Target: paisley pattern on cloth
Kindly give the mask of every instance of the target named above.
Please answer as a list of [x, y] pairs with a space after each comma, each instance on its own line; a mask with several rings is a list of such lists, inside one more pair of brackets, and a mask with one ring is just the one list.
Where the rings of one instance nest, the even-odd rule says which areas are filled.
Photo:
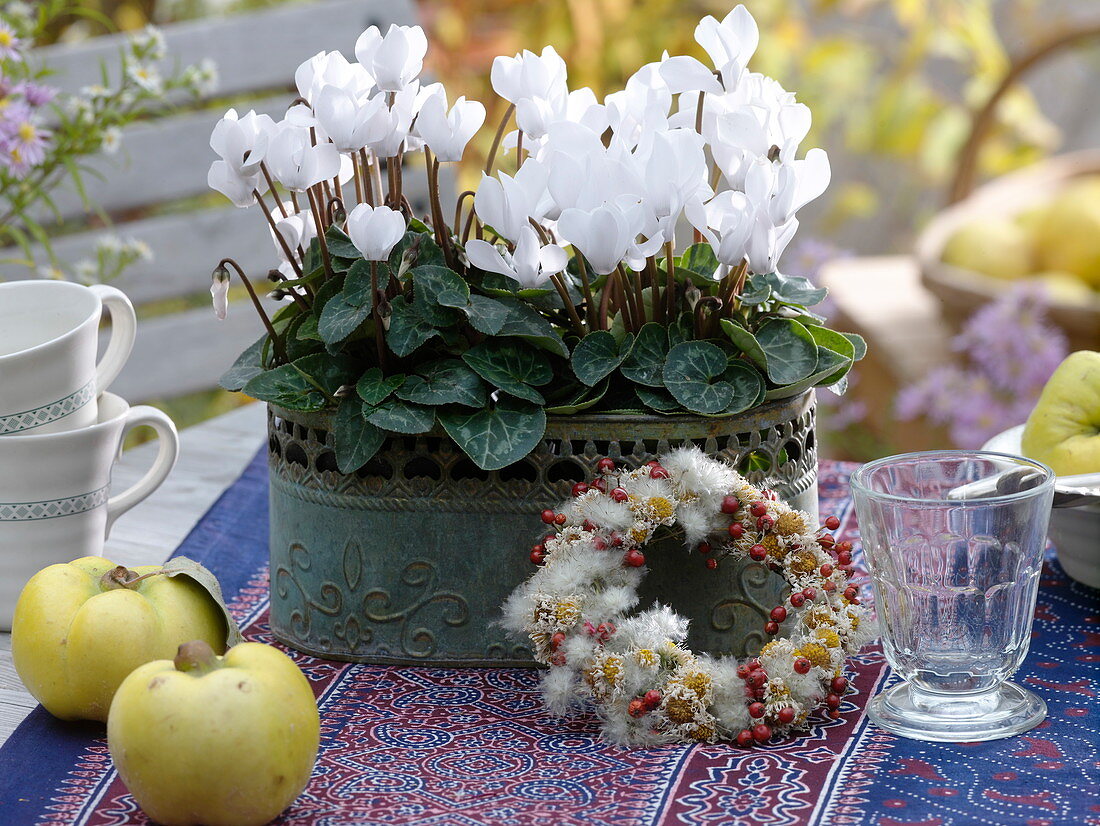
[[[855, 692], [847, 694], [840, 721], [817, 720], [806, 737], [748, 750], [724, 744], [629, 750], [603, 744], [592, 716], [555, 720], [541, 709], [536, 672], [524, 669], [452, 669], [348, 665], [291, 653], [312, 682], [322, 710], [322, 750], [310, 785], [277, 824], [419, 824], [426, 826], [533, 826], [691, 824], [786, 826], [916, 826], [1100, 824], [1100, 799], [1097, 795], [1100, 735], [1100, 593], [1068, 580], [1055, 560], [1049, 559], [1040, 588], [1031, 650], [1016, 678], [1046, 699], [1051, 715], [1041, 726], [1016, 738], [980, 744], [926, 744], [895, 737], [873, 727], [863, 713], [866, 699], [894, 681], [876, 644], [850, 661]], [[60, 723], [38, 708], [0, 750], [0, 824], [119, 826], [148, 823], [113, 771], [101, 726]], [[210, 511], [178, 550], [216, 572], [248, 639], [272, 643], [267, 624], [266, 461], [261, 454]], [[852, 466], [824, 462], [821, 469], [822, 511], [842, 517], [841, 536], [858, 539], [847, 483]]]

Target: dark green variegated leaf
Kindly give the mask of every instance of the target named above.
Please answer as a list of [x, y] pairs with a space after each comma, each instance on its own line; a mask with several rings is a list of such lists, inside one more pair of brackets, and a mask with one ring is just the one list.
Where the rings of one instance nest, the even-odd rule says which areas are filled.
[[576, 392], [564, 401], [546, 407], [546, 413], [557, 415], [571, 415], [591, 407], [600, 402], [606, 393], [610, 382], [607, 378], [592, 387], [581, 386], [576, 388]]
[[418, 296], [445, 307], [458, 308], [464, 307], [469, 303], [470, 295], [469, 286], [459, 274], [444, 266], [432, 265], [420, 265], [412, 270], [413, 281]]
[[301, 323], [298, 327], [295, 334], [299, 340], [318, 341], [322, 341], [318, 329], [318, 318], [310, 314], [304, 316]]
[[757, 306], [764, 303], [772, 298], [772, 287], [766, 280], [764, 276], [750, 275], [745, 282], [743, 290], [737, 298], [741, 305], [748, 306]]
[[593, 386], [616, 369], [629, 354], [633, 344], [633, 335], [627, 334], [620, 343], [610, 331], [598, 330], [588, 334], [577, 344], [572, 354], [571, 363], [574, 373], [580, 381], [589, 386]]
[[671, 413], [683, 410], [683, 406], [666, 390], [659, 388], [652, 388], [639, 385], [634, 388], [638, 397], [646, 407], [660, 413]]
[[741, 360], [735, 359], [730, 361], [729, 365], [722, 375], [722, 380], [730, 385], [733, 389], [734, 398], [730, 405], [723, 411], [721, 415], [733, 415], [752, 408], [761, 403], [765, 396], [765, 381], [760, 372]]
[[740, 325], [728, 319], [721, 319], [721, 328], [734, 345], [744, 353], [763, 370], [767, 371], [767, 357], [753, 334]]
[[720, 264], [709, 243], [699, 243], [691, 246], [681, 255], [677, 266], [703, 277], [713, 284], [713, 276]]
[[323, 312], [325, 306], [331, 299], [342, 291], [344, 282], [344, 276], [336, 276], [325, 281], [318, 289], [315, 295], [312, 308], [314, 316], [319, 320]]
[[292, 366], [309, 376], [331, 396], [335, 395], [339, 388], [353, 381], [357, 371], [358, 365], [354, 359], [345, 355], [333, 355], [322, 353], [318, 353], [295, 360]]
[[314, 316], [307, 314], [303, 314], [294, 318], [281, 334], [287, 358], [293, 361], [321, 350], [315, 341], [300, 336], [299, 331], [306, 322], [315, 322]]
[[554, 374], [547, 357], [539, 350], [522, 342], [499, 339], [487, 339], [464, 353], [463, 360], [483, 379], [504, 392], [536, 404], [545, 404], [545, 399], [531, 385], [537, 386], [549, 382]]
[[392, 310], [389, 329], [386, 333], [386, 342], [390, 349], [399, 357], [408, 356], [427, 341], [438, 334], [437, 330], [421, 311], [419, 304], [407, 302], [404, 296], [396, 296], [392, 302]]
[[356, 392], [363, 401], [372, 406], [380, 404], [386, 399], [406, 381], [406, 376], [398, 374], [386, 377], [378, 367], [372, 367], [361, 376], [356, 385]]
[[763, 279], [769, 284], [775, 298], [783, 303], [806, 307], [818, 304], [828, 295], [828, 289], [817, 287], [808, 279], [803, 277], [783, 275], [777, 272], [764, 274]]
[[409, 376], [397, 391], [398, 397], [410, 402], [433, 406], [452, 403], [472, 407], [483, 407], [488, 399], [487, 389], [478, 374], [459, 359], [447, 359], [434, 362], [424, 367], [419, 375]]
[[219, 380], [220, 386], [229, 391], [240, 391], [250, 380], [264, 372], [262, 361], [262, 355], [267, 339], [266, 335], [256, 341], [240, 354], [231, 367], [223, 373]]
[[361, 259], [362, 255], [345, 233], [335, 225], [330, 225], [325, 232], [325, 236], [330, 256], [353, 260]]
[[430, 430], [435, 420], [435, 412], [432, 408], [414, 404], [398, 399], [390, 399], [377, 406], [364, 408], [364, 414], [368, 422], [385, 430], [406, 434], [420, 434]]
[[366, 296], [366, 303], [358, 304], [353, 302], [345, 291], [332, 297], [325, 305], [317, 322], [317, 331], [323, 341], [328, 345], [335, 345], [345, 340], [372, 315], [369, 290]]
[[782, 386], [799, 382], [814, 372], [817, 364], [817, 346], [807, 328], [795, 320], [788, 319], [773, 319], [764, 323], [756, 332], [756, 338], [767, 359], [767, 376], [773, 384]]
[[304, 258], [302, 266], [303, 273], [311, 274], [316, 270], [322, 267], [323, 263], [318, 239], [314, 236], [305, 252]]
[[544, 436], [546, 424], [546, 412], [537, 405], [509, 399], [502, 399], [493, 407], [470, 412], [459, 410], [439, 410], [439, 420], [448, 434], [477, 466], [488, 471], [497, 470], [520, 460], [534, 449]]
[[833, 376], [839, 375], [842, 379], [852, 365], [852, 361], [846, 357], [824, 347], [818, 347], [817, 369], [809, 376], [793, 384], [769, 389], [764, 398], [769, 401], [776, 399], [788, 398], [799, 394], [817, 385], [832, 383], [840, 379], [831, 380]]
[[480, 286], [483, 290], [494, 296], [506, 298], [515, 296], [522, 286], [517, 280], [502, 274], [482, 271]]
[[706, 414], [717, 414], [728, 408], [734, 402], [734, 388], [721, 377], [728, 367], [728, 358], [721, 348], [711, 343], [703, 341], [691, 341], [678, 344], [670, 350], [666, 359], [663, 372], [664, 385], [678, 402], [691, 411]]
[[358, 470], [373, 457], [386, 439], [386, 434], [383, 430], [367, 421], [364, 415], [363, 401], [355, 397], [349, 397], [341, 400], [333, 421], [333, 435], [337, 466], [342, 473], [349, 474]]
[[410, 223], [410, 230], [406, 232], [402, 239], [391, 252], [388, 264], [392, 272], [399, 278], [403, 278], [408, 271], [418, 266], [425, 265], [444, 265], [444, 257], [440, 248], [435, 242], [431, 233], [426, 231], [416, 231]]
[[689, 311], [680, 314], [679, 318], [673, 323], [668, 325], [667, 334], [670, 347], [692, 339], [694, 332], [693, 314]]
[[623, 376], [635, 383], [652, 387], [664, 387], [662, 372], [669, 349], [668, 335], [665, 326], [651, 322], [642, 326], [629, 354], [623, 362], [620, 369]]
[[496, 335], [517, 337], [525, 340], [538, 347], [566, 358], [569, 358], [569, 351], [561, 337], [547, 319], [530, 305], [518, 300], [500, 299], [509, 309], [509, 313]]
[[856, 349], [853, 341], [839, 333], [821, 326], [809, 326], [808, 329], [819, 348], [819, 358], [814, 374], [818, 374], [827, 368], [828, 362], [822, 360], [821, 348], [825, 348], [843, 357], [845, 361], [839, 364], [836, 370], [824, 378], [814, 382], [814, 384], [831, 385], [841, 380], [848, 372], [855, 360]]
[[865, 357], [867, 350], [866, 342], [863, 337], [857, 334], [847, 333], [840, 333], [853, 344], [854, 350], [854, 361], [860, 361]]
[[243, 392], [250, 397], [290, 410], [303, 411], [314, 411], [322, 409], [327, 404], [327, 398], [308, 375], [291, 363], [263, 372], [249, 380], [243, 387]]
[[470, 298], [469, 304], [461, 309], [467, 316], [472, 327], [479, 332], [488, 335], [497, 335], [510, 315], [511, 311], [509, 307], [501, 302], [489, 297], [473, 294]]

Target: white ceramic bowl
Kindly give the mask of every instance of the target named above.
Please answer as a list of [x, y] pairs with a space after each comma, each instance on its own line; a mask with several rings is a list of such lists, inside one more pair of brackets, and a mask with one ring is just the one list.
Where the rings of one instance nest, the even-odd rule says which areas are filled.
[[[1100, 503], [1076, 508], [1056, 508], [1051, 513], [1050, 532], [1060, 564], [1070, 577], [1093, 588], [1100, 588]], [[984, 445], [982, 449], [1021, 455], [1021, 441], [1024, 425], [1018, 425], [995, 436]]]

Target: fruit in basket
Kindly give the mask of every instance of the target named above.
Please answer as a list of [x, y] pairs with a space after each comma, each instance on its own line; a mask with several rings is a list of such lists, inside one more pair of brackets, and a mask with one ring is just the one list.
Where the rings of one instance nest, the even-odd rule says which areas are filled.
[[118, 773], [136, 801], [152, 820], [165, 826], [258, 826], [276, 818], [307, 785], [319, 749], [319, 715], [310, 683], [290, 658], [270, 645], [241, 643], [219, 658], [204, 641], [181, 644], [175, 659], [146, 663], [127, 677], [115, 695], [108, 722], [108, 745]]
[[1035, 233], [1037, 262], [1041, 269], [1071, 272], [1096, 289], [1100, 289], [1100, 176], [1088, 176], [1070, 184], [1052, 200]]
[[1022, 435], [1021, 448], [1026, 456], [1048, 464], [1059, 476], [1100, 472], [1100, 352], [1083, 350], [1072, 353], [1060, 364], [1046, 384], [1036, 405], [1028, 419]]
[[1080, 304], [1091, 300], [1093, 293], [1087, 284], [1077, 276], [1071, 273], [1054, 271], [1047, 271], [1037, 273], [1030, 277], [1039, 282], [1046, 291], [1048, 298], [1053, 301], [1065, 304]]
[[[53, 715], [65, 720], [84, 719], [106, 721], [114, 692], [132, 670], [145, 663], [173, 655], [182, 642], [200, 638], [218, 650], [224, 650], [229, 629], [218, 600], [198, 580], [212, 574], [189, 560], [172, 561], [179, 573], [167, 574], [165, 566], [141, 566], [131, 570], [99, 557], [85, 557], [69, 563], [50, 565], [33, 576], [21, 592], [14, 614], [11, 643], [15, 669], [28, 691]], [[194, 567], [185, 577], [182, 562]]]
[[987, 216], [965, 223], [951, 236], [944, 248], [942, 256], [944, 262], [953, 266], [982, 273], [996, 278], [1015, 279], [1025, 277], [1031, 269], [1031, 245], [1028, 232], [1008, 217]]

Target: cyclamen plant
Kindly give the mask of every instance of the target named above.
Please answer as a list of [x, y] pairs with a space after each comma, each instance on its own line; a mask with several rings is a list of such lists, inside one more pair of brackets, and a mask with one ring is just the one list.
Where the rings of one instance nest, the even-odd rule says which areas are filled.
[[[831, 173], [825, 152], [814, 148], [798, 159], [799, 146], [810, 126], [810, 111], [775, 81], [745, 68], [758, 43], [757, 24], [742, 5], [723, 19], [703, 18], [694, 34], [714, 65], [685, 55], [645, 65], [602, 103], [589, 88], [569, 90], [566, 65], [553, 48], [494, 59], [490, 81], [508, 103], [477, 191], [462, 191], [452, 212], [444, 210], [439, 182], [441, 164], [457, 162], [486, 117], [482, 104], [460, 98], [451, 105], [443, 86], [418, 81], [428, 44], [420, 27], [368, 28], [356, 42], [356, 64], [335, 52], [318, 54], [296, 70], [299, 97], [281, 120], [232, 110], [213, 128], [210, 185], [241, 207], [260, 206], [283, 261], [269, 275], [285, 305], [268, 318], [244, 272], [229, 258], [217, 265], [211, 287], [217, 314], [224, 316], [232, 267], [245, 283], [268, 330], [223, 377], [223, 385], [290, 411], [331, 410], [337, 465], [345, 474], [363, 467], [390, 434], [420, 434], [440, 426], [481, 469], [499, 469], [525, 456], [543, 437], [547, 416], [586, 411], [727, 416], [822, 385], [843, 389], [845, 374], [866, 348], [858, 336], [832, 331], [809, 309], [827, 294], [805, 279], [781, 275], [777, 263], [798, 227], [796, 211], [825, 191]], [[405, 192], [404, 157], [423, 153], [431, 215], [416, 218]], [[680, 244], [678, 231], [694, 233], [693, 243]]]
[[24, 265], [44, 278], [73, 278], [86, 283], [110, 280], [135, 261], [151, 257], [151, 250], [142, 242], [105, 235], [92, 257], [75, 262], [69, 270], [53, 255], [48, 233], [41, 223], [44, 215], [62, 220], [50, 194], [68, 178], [91, 212], [98, 208], [83, 195], [87, 159], [98, 153], [114, 154], [119, 148], [122, 128], [165, 101], [165, 96], [179, 90], [195, 95], [207, 93], [216, 82], [216, 70], [211, 62], [186, 67], [179, 72], [164, 77], [156, 67], [166, 54], [164, 38], [155, 27], [130, 35], [119, 54], [120, 80], [108, 87], [105, 67], [103, 83], [86, 87], [78, 94], [65, 94], [48, 84], [50, 67], [40, 65], [28, 51], [53, 22], [72, 13], [72, 4], [59, 0], [43, 0], [39, 3], [9, 2], [0, 9], [0, 247], [19, 246], [20, 255], [1, 262]]

